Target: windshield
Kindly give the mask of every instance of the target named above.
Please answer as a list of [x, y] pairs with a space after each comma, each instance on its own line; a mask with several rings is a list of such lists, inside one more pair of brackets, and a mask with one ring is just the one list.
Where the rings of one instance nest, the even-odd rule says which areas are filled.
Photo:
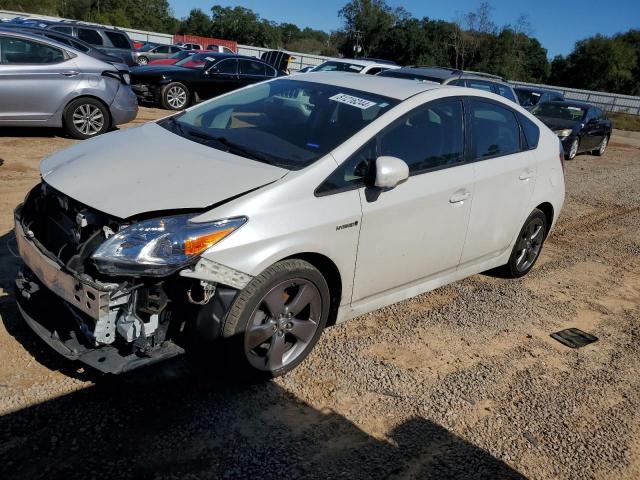
[[196, 142], [242, 156], [292, 170], [298, 170], [311, 164], [335, 148], [397, 104], [398, 100], [356, 90], [310, 82], [287, 79], [281, 79], [262, 83], [231, 93], [202, 104], [180, 115], [161, 122], [162, 126], [175, 133]]
[[153, 44], [146, 44], [144, 45], [138, 49], [138, 51], [145, 52], [150, 50], [158, 46], [159, 45]]
[[198, 54], [195, 54], [185, 58], [174, 65], [190, 68], [203, 68], [207, 62], [215, 61], [216, 58], [206, 53], [202, 53]]
[[179, 51], [169, 58], [181, 60], [189, 57], [195, 54], [193, 53], [195, 52], [185, 51]]
[[316, 67], [314, 67], [312, 71], [316, 72], [323, 71], [337, 71], [358, 73], [365, 67], [361, 65], [352, 64], [344, 62], [328, 61], [321, 64]]
[[526, 107], [529, 106], [534, 106], [538, 104], [543, 94], [537, 92], [517, 89], [516, 94], [518, 98], [521, 105]]
[[538, 104], [531, 112], [535, 115], [538, 116], [575, 121], [581, 121], [584, 117], [587, 109], [574, 106], [549, 103]]

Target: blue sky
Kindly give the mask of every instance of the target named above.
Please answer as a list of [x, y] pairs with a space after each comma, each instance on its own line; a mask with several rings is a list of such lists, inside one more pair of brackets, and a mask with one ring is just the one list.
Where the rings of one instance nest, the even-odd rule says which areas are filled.
[[[568, 54], [577, 40], [599, 33], [606, 35], [610, 35], [633, 28], [640, 28], [640, 0], [615, 0], [611, 1], [593, 0], [489, 0], [493, 8], [493, 19], [499, 26], [514, 22], [520, 14], [528, 14], [534, 34], [548, 51], [550, 57], [559, 54]], [[239, 5], [253, 10], [265, 18], [279, 22], [290, 22], [302, 27], [307, 26], [328, 31], [335, 30], [342, 25], [337, 13], [347, 0], [247, 0], [243, 1], [223, 0], [169, 0], [177, 17], [187, 16], [191, 8], [201, 8], [208, 13], [212, 5], [235, 6]], [[476, 9], [481, 0], [452, 0], [446, 1], [406, 0], [402, 1], [387, 0], [391, 6], [403, 6], [415, 16], [419, 18], [425, 16], [435, 19], [452, 20], [458, 13]]]

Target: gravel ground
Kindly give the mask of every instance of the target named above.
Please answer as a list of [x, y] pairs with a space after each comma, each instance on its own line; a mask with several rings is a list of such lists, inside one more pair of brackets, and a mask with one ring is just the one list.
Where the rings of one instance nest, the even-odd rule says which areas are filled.
[[[53, 132], [2, 130], [0, 134], [0, 356], [0, 476], [4, 478], [244, 478], [435, 478], [640, 479], [640, 345], [640, 141], [615, 136], [604, 158], [581, 155], [566, 165], [567, 201], [558, 226], [546, 244], [540, 261], [528, 277], [513, 282], [481, 274], [327, 330], [309, 359], [287, 377], [262, 385], [244, 386], [224, 384], [194, 372], [181, 359], [114, 379], [100, 377], [60, 358], [39, 342], [18, 317], [11, 288], [17, 262], [11, 255], [11, 210], [38, 179], [37, 164], [43, 156], [73, 142]], [[551, 332], [574, 326], [596, 335], [600, 341], [578, 350], [571, 350], [548, 337]], [[140, 121], [161, 116], [163, 112], [142, 108]]]

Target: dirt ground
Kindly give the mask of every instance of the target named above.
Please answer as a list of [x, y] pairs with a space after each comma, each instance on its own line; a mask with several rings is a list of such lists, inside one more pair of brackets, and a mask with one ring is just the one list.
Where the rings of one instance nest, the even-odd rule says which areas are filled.
[[[567, 200], [557, 228], [546, 243], [539, 263], [526, 278], [514, 281], [481, 274], [326, 330], [311, 357], [288, 376], [262, 385], [244, 386], [224, 384], [196, 373], [181, 359], [115, 379], [101, 377], [59, 357], [40, 342], [20, 320], [13, 298], [13, 277], [19, 262], [13, 257], [12, 210], [38, 180], [38, 162], [46, 155], [73, 143], [56, 131], [0, 129], [0, 458], [0, 478], [332, 478], [431, 478], [640, 479], [640, 140], [615, 135], [604, 158], [582, 154], [566, 164]], [[549, 333], [574, 326], [598, 336], [598, 342], [574, 351], [549, 338]], [[160, 110], [142, 109], [137, 123], [164, 115]]]

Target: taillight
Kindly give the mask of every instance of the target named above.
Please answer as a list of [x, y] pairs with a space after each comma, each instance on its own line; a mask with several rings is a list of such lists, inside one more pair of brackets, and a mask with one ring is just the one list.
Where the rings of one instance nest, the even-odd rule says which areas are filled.
[[559, 139], [559, 157], [562, 168], [563, 174], [564, 176], [565, 170], [565, 163], [564, 165], [565, 156], [563, 146], [561, 141]]

